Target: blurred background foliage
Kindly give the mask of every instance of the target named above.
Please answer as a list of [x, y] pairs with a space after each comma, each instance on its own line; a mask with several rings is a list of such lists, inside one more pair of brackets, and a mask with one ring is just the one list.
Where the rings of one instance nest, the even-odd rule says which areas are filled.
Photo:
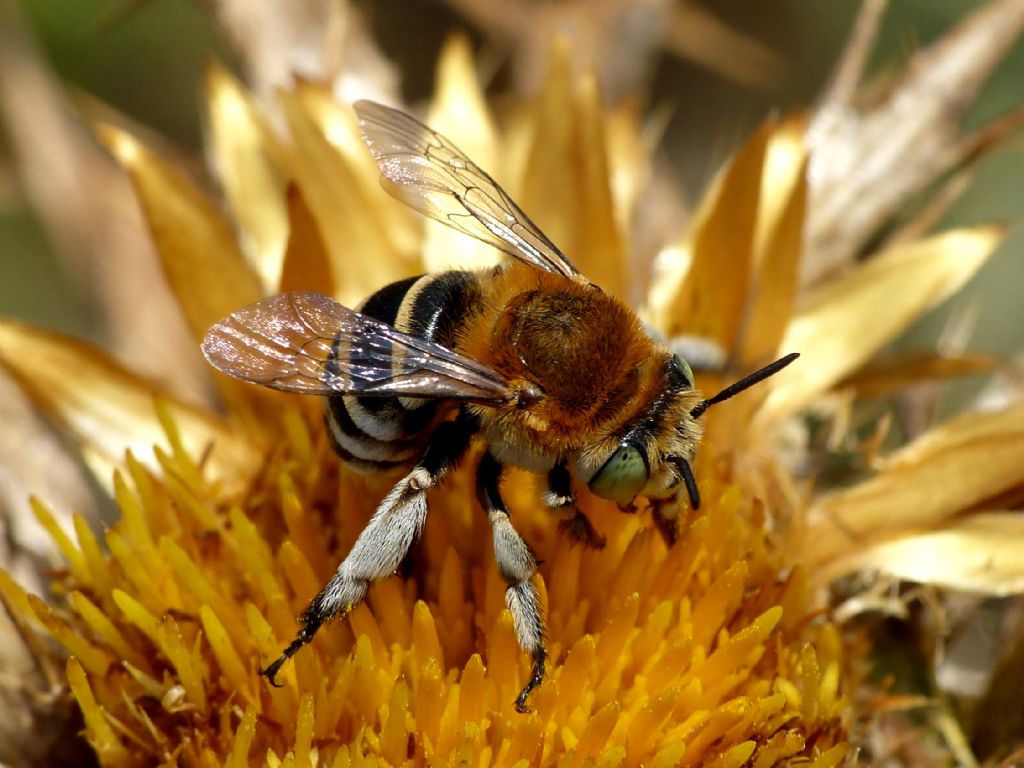
[[[2, 0], [3, 13], [17, 13], [45, 60], [72, 90], [104, 102], [198, 158], [202, 150], [200, 95], [204, 62], [212, 57], [232, 65], [230, 47], [216, 28], [201, 0]], [[861, 4], [856, 0], [772, 0], [706, 0], [701, 5], [736, 30], [764, 44], [782, 59], [785, 70], [770, 87], [753, 88], [738, 84], [701, 65], [663, 52], [658, 59], [649, 96], [651, 105], [667, 107], [671, 116], [664, 142], [666, 158], [691, 199], [696, 198], [712, 173], [759, 121], [772, 112], [810, 104], [823, 89]], [[0, 136], [0, 260], [0, 313], [103, 341], [104, 333], [90, 307], [90, 298], [64, 273], [51, 243], [17, 188], [4, 137]], [[953, 312], [978, 314], [971, 349], [1011, 355], [1021, 351], [1024, 310], [1019, 294], [1024, 281], [1024, 239], [1017, 226], [999, 253], [951, 304], [925, 318], [898, 344], [904, 348], [933, 345]], [[435, 58], [444, 38], [457, 29], [468, 32], [478, 46], [487, 46], [477, 29], [449, 5], [432, 0], [385, 0], [360, 3], [385, 54], [399, 67], [405, 97], [413, 104], [431, 92]], [[962, 0], [897, 0], [888, 8], [869, 72], [881, 77], [981, 3]], [[999, 220], [1018, 222], [1024, 209], [1024, 148], [1018, 138], [983, 161], [969, 192], [946, 214], [943, 225]], [[980, 124], [1020, 104], [1024, 72], [1024, 48], [1017, 46], [984, 89], [967, 121], [968, 126]], [[498, 67], [495, 86], [500, 88], [505, 67]]]

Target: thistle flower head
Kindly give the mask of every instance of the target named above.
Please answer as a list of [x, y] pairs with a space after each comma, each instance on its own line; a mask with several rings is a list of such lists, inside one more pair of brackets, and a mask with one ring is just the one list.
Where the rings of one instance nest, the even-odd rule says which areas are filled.
[[[705, 339], [741, 374], [785, 351], [800, 350], [805, 361], [711, 412], [695, 469], [704, 504], [696, 511], [680, 506], [677, 543], [668, 547], [643, 507], [633, 515], [586, 494], [577, 501], [607, 542], [602, 550], [580, 548], [561, 536], [532, 475], [513, 471], [504, 483], [511, 514], [542, 562], [539, 583], [548, 625], [549, 679], [533, 694], [531, 715], [516, 714], [511, 705], [529, 674], [529, 659], [520, 653], [470, 473], [456, 472], [432, 493], [424, 536], [397, 576], [375, 584], [348, 618], [325, 627], [272, 687], [258, 672], [295, 635], [295, 619], [350, 548], [394, 477], [361, 476], [337, 462], [322, 425], [318, 404], [215, 377], [222, 411], [193, 406], [144, 381], [90, 346], [9, 322], [0, 323], [0, 358], [37, 402], [72, 434], [117, 503], [120, 518], [98, 537], [81, 517], [68, 535], [42, 500], [33, 506], [66, 560], [48, 604], [0, 572], [0, 597], [39, 657], [54, 659], [39, 630], [63, 648], [66, 685], [83, 716], [86, 737], [103, 765], [180, 764], [210, 765], [543, 764], [770, 766], [797, 760], [821, 768], [849, 760], [859, 646], [818, 603], [825, 580], [869, 565], [928, 582], [935, 574], [893, 568], [916, 545], [919, 525], [949, 523], [957, 512], [1017, 483], [1011, 446], [984, 472], [972, 436], [989, 449], [1008, 434], [994, 419], [949, 424], [896, 455], [876, 476], [846, 491], [813, 497], [794, 469], [807, 454], [798, 444], [795, 461], [777, 447], [798, 413], [836, 391], [917, 315], [954, 291], [983, 263], [1003, 233], [994, 226], [895, 240], [845, 275], [802, 288], [810, 210], [808, 120], [803, 114], [766, 122], [721, 170], [684, 233], [647, 239], [634, 229], [651, 176], [652, 150], [635, 105], [604, 109], [594, 79], [573, 77], [569, 42], [557, 43], [537, 101], [511, 104], [497, 121], [477, 83], [468, 46], [456, 39], [443, 52], [427, 120], [488, 169], [589, 278], [634, 304], [653, 330], [673, 342], [685, 333]], [[197, 342], [213, 322], [270, 292], [314, 288], [352, 306], [386, 283], [429, 269], [488, 266], [499, 256], [487, 247], [412, 215], [384, 194], [350, 108], [311, 81], [280, 92], [273, 118], [225, 71], [212, 66], [206, 83], [211, 157], [230, 216], [178, 168], [121, 128], [102, 127], [100, 137], [130, 176], [171, 289]], [[990, 508], [989, 515], [951, 523], [945, 535], [993, 536], [1006, 521]], [[951, 490], [941, 473], [954, 459], [980, 470], [970, 488]], [[713, 370], [697, 375], [700, 388], [715, 392], [732, 373]], [[940, 502], [919, 489], [930, 481], [947, 491]], [[635, 255], [645, 248], [656, 255], [647, 267]], [[1000, 414], [1019, 425], [1019, 407]]]

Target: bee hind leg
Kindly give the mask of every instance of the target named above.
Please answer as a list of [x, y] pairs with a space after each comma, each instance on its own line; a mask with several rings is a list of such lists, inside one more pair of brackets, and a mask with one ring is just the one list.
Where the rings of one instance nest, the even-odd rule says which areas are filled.
[[419, 534], [427, 514], [426, 491], [437, 483], [463, 456], [479, 424], [470, 416], [460, 416], [457, 420], [441, 423], [431, 437], [419, 462], [389, 493], [378, 507], [334, 575], [312, 600], [299, 617], [301, 627], [296, 637], [275, 661], [259, 671], [274, 685], [276, 675], [285, 662], [312, 640], [320, 626], [329, 619], [346, 615], [363, 600], [371, 582], [390, 576], [397, 570]]
[[590, 521], [575, 505], [575, 495], [572, 488], [571, 476], [565, 462], [561, 462], [551, 469], [547, 477], [548, 489], [543, 498], [546, 506], [557, 512], [566, 512], [570, 515], [559, 521], [559, 529], [574, 541], [594, 549], [602, 549], [606, 544], [606, 539], [594, 529]]
[[489, 452], [484, 454], [477, 471], [477, 491], [482, 505], [491, 523], [495, 556], [499, 572], [506, 582], [506, 605], [511, 613], [519, 646], [531, 655], [533, 663], [530, 679], [519, 694], [515, 702], [516, 711], [528, 714], [527, 697], [543, 681], [546, 657], [543, 619], [541, 615], [540, 599], [532, 578], [537, 568], [537, 559], [528, 544], [515, 529], [500, 493], [499, 485], [503, 467]]

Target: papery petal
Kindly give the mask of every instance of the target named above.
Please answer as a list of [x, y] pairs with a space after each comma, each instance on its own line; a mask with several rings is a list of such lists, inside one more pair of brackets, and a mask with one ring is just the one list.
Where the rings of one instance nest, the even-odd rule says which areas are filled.
[[[448, 40], [441, 52], [436, 77], [436, 93], [430, 107], [427, 124], [450, 140], [476, 164], [501, 182], [494, 124], [475, 70], [473, 57], [468, 38], [455, 36]], [[449, 269], [472, 269], [493, 266], [503, 258], [500, 252], [435, 221], [426, 220], [422, 259], [427, 272]]]
[[644, 124], [646, 116], [638, 102], [630, 101], [607, 112], [606, 135], [609, 165], [609, 180], [616, 213], [622, 230], [636, 237], [649, 237], [650, 233], [635, 221], [635, 207], [646, 204], [650, 201], [639, 197], [654, 173], [651, 160], [654, 149], [661, 139], [663, 124], [653, 121], [651, 126]]
[[570, 47], [565, 39], [558, 39], [552, 47], [548, 76], [532, 116], [532, 136], [524, 171], [520, 199], [523, 209], [541, 228], [553, 243], [562, 250], [582, 273], [606, 290], [620, 296], [625, 294], [625, 243], [619, 227], [609, 182], [609, 166], [604, 114], [593, 75], [573, 78]]
[[[858, 46], [843, 62], [833, 88], [828, 92], [813, 117], [807, 138], [812, 148], [811, 169], [812, 202], [807, 231], [808, 256], [803, 265], [804, 284], [812, 284], [836, 268], [846, 265], [920, 190], [968, 156], [959, 135], [959, 124], [975, 102], [975, 96], [996, 66], [1016, 44], [1024, 27], [1024, 3], [1020, 0], [998, 0], [984, 4], [943, 37], [915, 54], [882, 98], [862, 109], [855, 98], [873, 29], [854, 39]], [[865, 4], [866, 25], [877, 25], [883, 3]]]
[[210, 128], [209, 157], [238, 227], [239, 244], [249, 263], [260, 278], [263, 294], [269, 295], [277, 291], [289, 231], [285, 199], [286, 178], [281, 167], [283, 151], [240, 84], [225, 70], [217, 64], [211, 64], [206, 72], [207, 118]]
[[791, 322], [780, 346], [780, 350], [801, 352], [802, 359], [773, 378], [773, 389], [763, 405], [761, 417], [769, 420], [790, 413], [804, 406], [814, 397], [826, 391], [844, 376], [855, 370], [920, 315], [949, 296], [975, 274], [1002, 239], [1006, 229], [997, 225], [950, 231], [921, 241], [896, 246], [876, 256], [848, 275], [824, 286], [807, 297]]
[[180, 427], [184, 446], [195, 458], [211, 451], [206, 465], [207, 477], [229, 489], [238, 490], [258, 467], [259, 457], [257, 447], [213, 415], [169, 397], [155, 385], [129, 372], [95, 347], [59, 334], [30, 328], [9, 320], [0, 322], [0, 362], [7, 367], [40, 408], [58, 423], [69, 430], [82, 447], [92, 453], [98, 481], [109, 489], [114, 467], [121, 465], [126, 450], [130, 450], [152, 468], [157, 465], [153, 446], [170, 447], [168, 437], [155, 412], [154, 400], [161, 397]]
[[1024, 592], [1024, 558], [1022, 552], [1024, 537], [1024, 517], [1018, 512], [990, 512], [976, 514], [953, 521], [936, 530], [903, 536], [868, 547], [828, 564], [824, 571], [833, 577], [859, 569], [877, 570], [900, 579], [992, 596], [1007, 596]]
[[166, 276], [196, 340], [201, 340], [210, 326], [229, 313], [263, 296], [259, 280], [240, 252], [233, 231], [221, 212], [178, 168], [161, 158], [128, 133], [110, 126], [101, 126], [99, 130], [101, 138], [130, 174], [140, 200]]
[[655, 119], [648, 119], [639, 100], [631, 100], [617, 106], [608, 113], [606, 124], [611, 192], [619, 225], [625, 236], [627, 283], [624, 297], [631, 306], [641, 308], [650, 285], [653, 266], [658, 253], [676, 239], [687, 214], [683, 193], [659, 156], [655, 159], [656, 149], [660, 142], [668, 119], [666, 111]]
[[288, 240], [281, 270], [279, 292], [315, 290], [330, 296], [335, 292], [330, 257], [320, 233], [320, 229], [303, 196], [301, 189], [296, 184], [290, 184], [287, 191], [288, 225]]
[[765, 364], [777, 352], [792, 314], [798, 288], [799, 266], [803, 252], [803, 233], [807, 203], [806, 152], [802, 119], [798, 116], [786, 120], [772, 135], [765, 150], [754, 247], [755, 276], [746, 313], [738, 358], [745, 369]]
[[280, 96], [294, 146], [289, 156], [289, 170], [302, 191], [304, 201], [314, 216], [331, 260], [335, 297], [348, 306], [354, 306], [384, 285], [413, 273], [416, 264], [407, 257], [413, 241], [409, 213], [380, 188], [378, 169], [362, 143], [355, 115], [349, 107], [338, 104], [325, 92], [307, 84], [297, 93], [284, 93]]
[[950, 517], [982, 501], [1024, 482], [1024, 407], [1023, 403], [997, 412], [964, 414], [927, 433], [886, 460], [875, 476], [853, 487], [824, 496], [812, 507], [796, 556], [815, 570], [849, 553], [851, 548], [863, 549], [871, 543], [941, 525]]
[[679, 249], [690, 255], [690, 266], [684, 273], [676, 265], [664, 264], [656, 271], [649, 307], [652, 322], [669, 337], [685, 334], [708, 338], [727, 351], [732, 350], [737, 339], [748, 294], [754, 247], [754, 239], [766, 149], [775, 127], [769, 121], [756, 133], [718, 175], [705, 195]]

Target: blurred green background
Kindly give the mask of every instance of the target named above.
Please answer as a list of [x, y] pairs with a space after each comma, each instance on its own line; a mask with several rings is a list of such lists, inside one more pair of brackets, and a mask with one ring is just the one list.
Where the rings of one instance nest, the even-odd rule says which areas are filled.
[[[5, 10], [16, 9], [47, 62], [69, 86], [98, 97], [196, 156], [201, 152], [200, 85], [204, 61], [213, 56], [231, 64], [230, 48], [212, 24], [202, 0], [22, 0]], [[778, 0], [771, 2], [712, 0], [702, 4], [737, 29], [763, 42], [787, 61], [790, 76], [776, 89], [765, 93], [749, 90], [697, 65], [663, 54], [654, 79], [655, 100], [676, 105], [666, 142], [673, 170], [693, 198], [734, 145], [772, 110], [811, 103], [826, 82], [860, 4], [851, 0]], [[62, 273], [50, 243], [7, 172], [0, 209], [0, 312], [47, 326], [101, 339], [87, 297]], [[1024, 240], [1017, 226], [1002, 249], [950, 306], [924, 319], [899, 345], [909, 347], [930, 344], [937, 337], [947, 312], [976, 304], [980, 311], [973, 349], [1016, 354], [1024, 341], [1024, 312], [1019, 294], [1024, 280]], [[413, 101], [429, 94], [434, 60], [442, 42], [453, 29], [467, 30], [480, 41], [472, 26], [445, 4], [423, 0], [392, 0], [361, 4], [385, 53], [400, 67], [405, 95]], [[974, 186], [946, 217], [945, 224], [1004, 220], [1016, 224], [1024, 215], [1024, 150], [1017, 139], [984, 162]], [[979, 3], [962, 0], [901, 0], [891, 3], [873, 59], [873, 71], [904, 61], [917, 46], [931, 41]], [[1024, 102], [1024, 48], [1018, 46], [989, 83], [967, 122], [975, 126]]]

